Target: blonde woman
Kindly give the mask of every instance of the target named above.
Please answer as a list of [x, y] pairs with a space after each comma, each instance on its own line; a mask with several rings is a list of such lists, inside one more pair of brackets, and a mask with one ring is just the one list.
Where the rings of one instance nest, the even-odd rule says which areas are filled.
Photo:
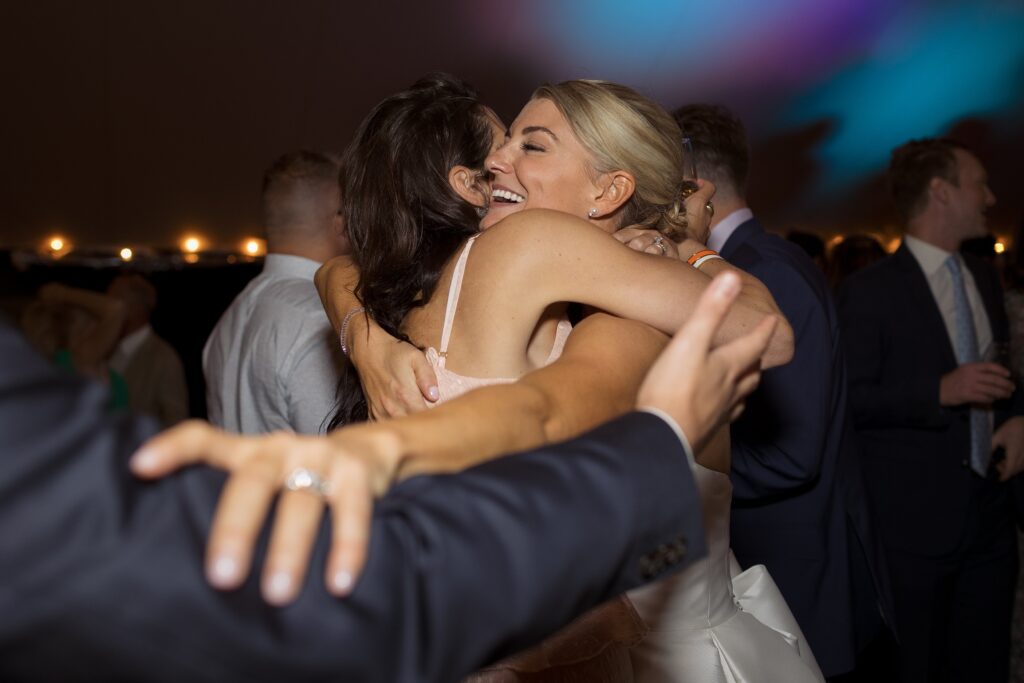
[[[451, 217], [467, 215], [445, 198], [461, 199], [466, 208], [485, 203], [473, 165], [431, 149], [431, 140], [447, 140], [493, 116], [477, 104], [469, 108], [475, 119], [459, 121], [451, 106], [435, 119], [431, 98], [406, 92], [385, 101], [366, 119], [346, 157], [342, 192], [347, 226], [361, 274], [355, 293], [386, 331], [424, 347], [437, 372], [442, 401], [472, 388], [510, 382], [558, 357], [568, 333], [564, 306], [572, 300], [672, 332], [690, 315], [711, 274], [731, 268], [720, 259], [710, 259], [698, 267], [624, 248], [610, 234], [623, 226], [639, 223], [682, 238], [680, 250], [687, 255], [704, 250], [684, 232], [704, 230], [709, 186], [686, 202], [680, 194], [682, 155], [678, 127], [663, 110], [622, 85], [577, 81], [539, 89], [483, 164], [494, 176], [485, 233], [471, 237], [476, 226], [454, 225]], [[706, 447], [704, 463], [716, 469], [700, 468], [712, 554], [663, 590], [657, 601], [668, 610], [648, 611], [645, 596], [638, 596], [643, 628], [650, 630], [632, 665], [643, 680], [751, 680], [755, 669], [762, 680], [821, 680], [812, 656], [735, 605], [728, 559], [728, 446]], [[431, 469], [459, 468], [473, 461], [476, 453], [492, 453], [487, 441], [507, 443], [509, 432], [533, 423], [535, 438], [561, 438], [575, 428], [541, 406], [533, 413], [495, 410], [461, 430], [438, 431], [427, 414], [406, 420], [416, 429], [402, 428], [402, 420], [344, 429], [334, 435], [373, 458], [377, 448], [389, 452], [385, 460], [408, 473], [426, 461]], [[767, 314], [778, 315], [773, 301], [761, 284], [745, 275], [739, 304], [718, 334], [723, 342], [753, 328]], [[320, 512], [292, 506], [278, 518], [277, 527], [290, 537], [309, 537]], [[774, 332], [766, 358], [769, 365], [786, 361], [791, 351], [792, 332], [784, 322]], [[617, 361], [630, 366], [631, 345], [619, 338], [608, 367], [579, 368], [585, 372], [614, 372]], [[588, 680], [619, 680], [611, 671], [587, 671]], [[358, 344], [350, 324], [354, 317], [345, 312], [346, 343]], [[266, 506], [250, 503], [249, 518], [261, 518]], [[791, 617], [783, 623], [797, 641], [800, 634]], [[784, 602], [772, 595], [772, 608], [788, 615]], [[246, 503], [233, 494], [233, 516]], [[604, 156], [593, 151], [595, 137], [603, 141]], [[333, 278], [343, 284], [350, 275], [342, 268]], [[282, 478], [295, 463], [278, 462]], [[281, 554], [277, 566], [295, 566]], [[568, 672], [546, 669], [549, 679]], [[252, 465], [241, 462], [235, 468], [251, 472]], [[346, 561], [342, 554], [333, 558], [336, 568]], [[344, 487], [344, 475], [338, 472], [334, 483]], [[267, 565], [275, 564], [273, 544]]]

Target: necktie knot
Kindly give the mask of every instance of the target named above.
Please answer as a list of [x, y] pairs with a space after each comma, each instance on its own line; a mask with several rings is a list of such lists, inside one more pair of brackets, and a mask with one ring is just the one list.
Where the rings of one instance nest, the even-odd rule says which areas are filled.
[[945, 260], [944, 264], [950, 272], [954, 279], [959, 280], [962, 284], [962, 271], [959, 260], [956, 254], [952, 254]]

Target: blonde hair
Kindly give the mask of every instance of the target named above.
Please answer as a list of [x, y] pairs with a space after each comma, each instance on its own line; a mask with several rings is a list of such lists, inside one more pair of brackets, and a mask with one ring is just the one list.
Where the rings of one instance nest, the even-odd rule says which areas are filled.
[[673, 238], [681, 238], [688, 227], [682, 193], [683, 159], [682, 134], [677, 123], [662, 107], [628, 87], [611, 82], [595, 80], [571, 80], [556, 85], [546, 84], [534, 91], [533, 98], [543, 98], [552, 101], [566, 119], [577, 138], [593, 159], [592, 172], [596, 175], [621, 170], [631, 173], [635, 180], [635, 190], [625, 205], [620, 225], [642, 224], [656, 229]]

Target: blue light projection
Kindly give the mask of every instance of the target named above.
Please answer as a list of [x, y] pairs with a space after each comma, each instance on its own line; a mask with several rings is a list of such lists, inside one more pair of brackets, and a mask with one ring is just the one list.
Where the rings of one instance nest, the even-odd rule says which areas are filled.
[[884, 168], [891, 148], [910, 138], [940, 134], [963, 116], [1020, 117], [1024, 109], [1024, 0], [905, 0], [722, 0], [694, 3], [671, 0], [634, 0], [629, 3], [606, 0], [521, 0], [512, 14], [496, 21], [492, 4], [476, 2], [465, 5], [479, 30], [473, 32], [481, 47], [552, 81], [581, 77], [602, 78], [627, 83], [670, 107], [694, 101], [716, 101], [737, 106], [756, 134], [780, 134], [828, 119], [832, 133], [815, 151], [823, 173], [814, 191], [824, 196], [843, 189]]
[[998, 3], [981, 3], [969, 6], [950, 7], [925, 17], [909, 13], [880, 33], [867, 58], [835, 74], [795, 100], [778, 123], [781, 128], [828, 119], [836, 121], [834, 134], [817, 150], [825, 172], [817, 191], [832, 193], [870, 173], [885, 168], [891, 149], [909, 139], [943, 134], [955, 122], [967, 116], [1012, 114], [1024, 104], [1024, 7]]

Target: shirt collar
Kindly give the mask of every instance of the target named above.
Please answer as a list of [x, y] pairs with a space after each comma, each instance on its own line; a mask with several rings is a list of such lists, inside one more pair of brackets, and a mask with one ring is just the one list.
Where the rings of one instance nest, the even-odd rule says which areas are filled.
[[263, 270], [264, 274], [287, 276], [311, 280], [321, 265], [319, 262], [304, 257], [287, 254], [268, 254], [265, 258]]
[[926, 276], [930, 277], [942, 268], [952, 253], [909, 234], [904, 236], [904, 242], [921, 267]]
[[130, 358], [141, 346], [153, 332], [151, 325], [147, 324], [123, 337], [119, 343], [117, 350], [126, 357]]
[[752, 210], [748, 208], [742, 208], [734, 211], [723, 218], [719, 222], [712, 230], [708, 238], [707, 247], [719, 253], [733, 233], [739, 226], [753, 218]]

